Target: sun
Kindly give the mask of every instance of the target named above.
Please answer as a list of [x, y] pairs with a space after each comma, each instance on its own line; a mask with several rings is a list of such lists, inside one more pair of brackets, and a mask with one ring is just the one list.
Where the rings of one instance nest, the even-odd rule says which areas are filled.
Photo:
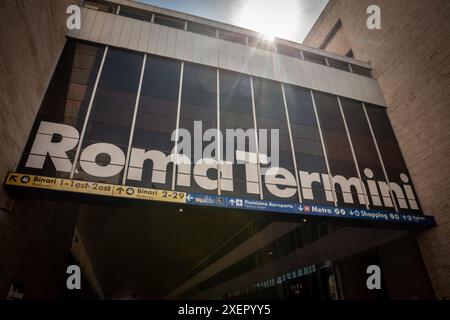
[[240, 13], [237, 18], [236, 24], [249, 29], [257, 31], [263, 34], [266, 41], [271, 41], [276, 37], [288, 39], [292, 37], [298, 25], [298, 4], [297, 0], [248, 0], [243, 6]]

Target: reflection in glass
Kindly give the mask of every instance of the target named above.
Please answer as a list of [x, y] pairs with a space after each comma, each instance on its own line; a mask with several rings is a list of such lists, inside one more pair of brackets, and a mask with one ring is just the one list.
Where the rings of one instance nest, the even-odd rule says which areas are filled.
[[[49, 157], [46, 157], [44, 164], [43, 169], [36, 169], [24, 167], [32, 147], [32, 143], [38, 131], [41, 121], [60, 123], [75, 127], [80, 133], [82, 128], [93, 89], [103, 55], [104, 47], [96, 45], [88, 44], [68, 39], [59, 60], [45, 95], [31, 131], [30, 138], [24, 150], [19, 167], [25, 172], [33, 174], [69, 178], [69, 172], [57, 172], [53, 163]], [[72, 163], [75, 155], [75, 149], [66, 152], [68, 158]], [[54, 139], [61, 139], [55, 136]]]
[[[82, 150], [91, 145], [97, 143], [108, 143], [118, 147], [125, 156], [127, 151], [134, 109], [138, 88], [141, 69], [144, 55], [121, 49], [109, 48], [105, 61], [98, 85], [95, 98], [87, 124], [86, 130], [82, 144]], [[77, 168], [78, 173], [75, 174], [75, 178], [113, 183], [121, 183], [121, 178], [123, 171], [118, 169], [125, 164], [118, 163], [114, 163], [110, 157], [98, 157], [94, 160], [86, 161], [80, 158]], [[115, 167], [119, 173], [111, 177], [95, 177], [85, 172], [82, 168], [89, 166], [90, 162], [94, 162], [99, 166], [108, 166]]]
[[[205, 171], [193, 172], [195, 162], [203, 158], [203, 152], [209, 144], [217, 144], [217, 140], [213, 137], [208, 141], [203, 141], [203, 136], [206, 130], [213, 129], [217, 134], [217, 69], [190, 63], [184, 63], [183, 84], [181, 100], [179, 128], [187, 129], [191, 134], [191, 149], [190, 156], [191, 164], [190, 187], [182, 186], [177, 186], [177, 190], [185, 191], [217, 194], [217, 165], [207, 170], [208, 164], [197, 165], [197, 169], [203, 168]], [[211, 189], [203, 188], [199, 186], [194, 176], [198, 179], [213, 181]], [[202, 121], [198, 123], [198, 133], [194, 129], [194, 122]], [[213, 158], [215, 161], [217, 156], [214, 152]]]
[[330, 94], [319, 92], [314, 92], [314, 97], [321, 127], [325, 146], [327, 153], [331, 174], [336, 179], [336, 175], [344, 177], [347, 182], [338, 184], [337, 180], [333, 181], [335, 189], [338, 206], [342, 206], [364, 208], [365, 206], [364, 191], [362, 190], [361, 183], [358, 177], [351, 151], [351, 147], [347, 135], [344, 122], [341, 115], [338, 102], [337, 97]]
[[[279, 130], [279, 147], [272, 150], [272, 139], [268, 138], [267, 145], [267, 157], [273, 157], [272, 151], [278, 152], [279, 164], [270, 163], [268, 164], [261, 163], [261, 171], [262, 175], [268, 168], [276, 166], [286, 169], [291, 173], [291, 177], [293, 177], [294, 169], [288, 128], [282, 92], [281, 84], [277, 82], [265, 79], [253, 77], [253, 84], [255, 103], [256, 117], [258, 130], [263, 129], [268, 131], [267, 136], [270, 137], [271, 130]], [[268, 189], [266, 183], [263, 183], [263, 189], [264, 199], [280, 200], [280, 198], [272, 194]], [[298, 201], [296, 182], [288, 188], [292, 190], [296, 189], [294, 194], [293, 190], [289, 197], [284, 198], [284, 200], [294, 201]], [[259, 145], [261, 148], [261, 136], [259, 133]], [[265, 153], [260, 147], [260, 154]], [[278, 187], [269, 185], [269, 187], [278, 188]], [[277, 174], [277, 178], [282, 177]], [[287, 188], [284, 185], [282, 189]]]
[[[171, 136], [176, 127], [176, 123], [178, 100], [181, 66], [181, 62], [166, 58], [156, 56], [148, 55], [146, 61], [138, 108], [133, 136], [133, 140], [131, 144], [134, 148], [138, 148], [146, 150], [159, 150], [167, 156], [171, 153], [175, 142], [171, 140]], [[165, 183], [160, 183], [152, 182], [153, 163], [152, 160], [146, 160], [143, 165], [135, 169], [142, 169], [141, 180], [127, 180], [127, 184], [132, 185], [170, 190], [172, 187], [172, 181], [173, 165], [169, 164], [165, 173], [166, 178]], [[134, 169], [134, 164], [130, 162], [130, 168]]]
[[221, 131], [224, 136], [224, 147], [222, 159], [234, 161], [233, 170], [233, 182], [234, 188], [232, 192], [222, 191], [223, 195], [240, 195], [245, 194], [250, 198], [259, 198], [259, 183], [258, 179], [249, 179], [250, 190], [256, 190], [258, 193], [248, 193], [246, 180], [245, 161], [236, 161], [236, 150], [256, 153], [256, 147], [254, 135], [254, 131], [244, 136], [245, 141], [240, 148], [236, 136], [229, 134], [227, 137], [227, 131], [231, 132], [237, 129], [241, 129], [245, 132], [249, 129], [254, 129], [253, 112], [252, 106], [250, 77], [246, 75], [241, 74], [224, 70], [220, 70], [220, 119]]
[[[288, 109], [296, 160], [298, 170], [307, 173], [316, 172], [322, 174], [328, 174], [324, 157], [317, 123], [312, 102], [310, 91], [307, 89], [290, 85], [285, 85], [285, 89], [286, 101]], [[309, 203], [333, 204], [326, 201], [325, 193], [323, 183], [315, 181], [310, 185], [304, 182], [301, 186], [303, 202]]]
[[[412, 185], [410, 175], [402, 156], [400, 148], [398, 144], [387, 114], [385, 108], [369, 104], [366, 104], [366, 109], [380, 152], [397, 206], [400, 212], [411, 212], [410, 209], [417, 210], [421, 210], [416, 193]], [[404, 186], [407, 185], [408, 192]]]

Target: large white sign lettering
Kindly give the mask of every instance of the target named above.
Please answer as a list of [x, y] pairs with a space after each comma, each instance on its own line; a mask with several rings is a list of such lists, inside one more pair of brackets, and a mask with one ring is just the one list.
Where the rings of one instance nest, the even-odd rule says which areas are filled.
[[[81, 150], [79, 161], [79, 165], [84, 172], [92, 176], [101, 178], [114, 176], [124, 171], [128, 180], [141, 181], [143, 176], [143, 169], [152, 162], [151, 182], [164, 184], [168, 182], [168, 165], [173, 162], [176, 167], [176, 186], [190, 187], [192, 175], [196, 183], [205, 190], [218, 190], [218, 180], [208, 177], [207, 173], [213, 169], [219, 174], [221, 182], [221, 190], [233, 191], [233, 161], [219, 161], [209, 158], [197, 159], [192, 167], [190, 157], [179, 153], [165, 154], [158, 150], [148, 150], [132, 147], [129, 161], [126, 161], [125, 153], [116, 145], [105, 143], [94, 143]], [[360, 204], [365, 204], [365, 194], [369, 197], [372, 204], [378, 206], [393, 207], [390, 191], [397, 200], [400, 208], [418, 210], [418, 206], [407, 175], [402, 173], [400, 177], [403, 184], [373, 180], [373, 172], [368, 168], [364, 168], [363, 184], [357, 177], [347, 178], [341, 175], [329, 175], [316, 172], [298, 171], [299, 183], [304, 199], [314, 200], [313, 187], [322, 186], [325, 191], [326, 200], [333, 203], [333, 192], [337, 189], [342, 191], [343, 201], [350, 204], [354, 203], [353, 190], [357, 191], [357, 199]], [[43, 169], [45, 161], [49, 157], [58, 172], [70, 173], [74, 165], [70, 160], [67, 153], [75, 149], [79, 141], [79, 132], [74, 128], [67, 125], [42, 121], [35, 138], [25, 166], [29, 168]], [[269, 163], [268, 156], [240, 150], [234, 153], [235, 161], [242, 161], [245, 165], [246, 192], [250, 194], [260, 194], [259, 174], [268, 191], [278, 198], [289, 198], [297, 193], [297, 183], [294, 173], [284, 168], [273, 166], [263, 171], [258, 171], [258, 164]], [[97, 163], [97, 158], [102, 155], [110, 161], [107, 163]]]

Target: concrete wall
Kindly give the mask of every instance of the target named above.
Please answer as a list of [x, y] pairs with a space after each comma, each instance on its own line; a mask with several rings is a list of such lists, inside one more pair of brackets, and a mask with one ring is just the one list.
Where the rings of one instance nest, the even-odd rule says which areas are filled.
[[147, 22], [109, 13], [105, 13], [90, 9], [83, 8], [82, 13], [83, 24], [81, 30], [74, 30], [68, 33], [68, 36], [78, 39], [85, 40], [147, 53], [154, 54], [252, 75], [305, 87], [380, 105], [385, 105], [378, 83], [373, 79], [337, 69], [299, 59], [293, 58], [270, 51], [243, 45], [153, 23]]
[[[1, 125], [0, 142], [1, 147], [0, 160], [0, 180], [3, 181], [8, 171], [15, 170], [35, 117], [65, 41], [66, 8], [70, 4], [80, 2], [76, 0], [1, 0], [0, 5], [0, 75], [0, 121]], [[70, 251], [70, 245], [76, 221], [76, 210], [64, 207], [65, 213], [61, 214], [63, 206], [53, 203], [42, 203], [38, 205], [30, 201], [21, 201], [15, 204], [12, 198], [1, 188], [0, 197], [0, 299], [4, 299], [12, 281], [17, 281], [25, 285], [25, 298], [50, 298], [56, 295], [53, 289], [59, 286], [52, 282], [61, 280], [65, 273], [66, 260]], [[60, 276], [50, 277], [58, 272]]]
[[[331, 0], [323, 13], [305, 40], [305, 44], [318, 47], [339, 18], [342, 22], [342, 30], [345, 34], [357, 59], [371, 62], [374, 76], [379, 82], [388, 107], [388, 112], [403, 154], [424, 211], [435, 216], [438, 226], [417, 236], [419, 243], [437, 298], [450, 298], [450, 220], [449, 215], [450, 193], [450, 169], [449, 162], [450, 140], [450, 45], [450, 2], [446, 0], [363, 0], [359, 1], [345, 0]], [[369, 30], [366, 26], [366, 8], [372, 4], [380, 5], [382, 26], [381, 30]], [[345, 43], [330, 42], [330, 47], [325, 49], [339, 54], [348, 49]]]

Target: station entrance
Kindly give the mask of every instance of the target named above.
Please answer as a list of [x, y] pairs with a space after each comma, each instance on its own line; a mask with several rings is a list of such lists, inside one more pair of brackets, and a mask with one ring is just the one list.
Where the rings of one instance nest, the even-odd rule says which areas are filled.
[[[342, 299], [399, 299], [432, 298], [433, 292], [412, 231], [367, 228], [333, 222], [328, 219], [308, 220], [288, 215], [261, 213], [241, 210], [223, 209], [166, 203], [134, 201], [115, 201], [65, 197], [63, 202], [58, 194], [50, 194], [34, 191], [17, 196], [14, 212], [8, 217], [12, 228], [1, 235], [12, 244], [9, 251], [2, 255], [2, 290], [6, 297], [12, 283], [21, 290], [24, 299], [172, 299], [176, 298], [235, 299], [337, 300]], [[366, 267], [373, 263], [382, 268], [382, 290], [368, 291], [366, 285]], [[74, 264], [80, 266], [82, 273], [82, 290], [70, 290], [66, 289], [67, 267]]]

